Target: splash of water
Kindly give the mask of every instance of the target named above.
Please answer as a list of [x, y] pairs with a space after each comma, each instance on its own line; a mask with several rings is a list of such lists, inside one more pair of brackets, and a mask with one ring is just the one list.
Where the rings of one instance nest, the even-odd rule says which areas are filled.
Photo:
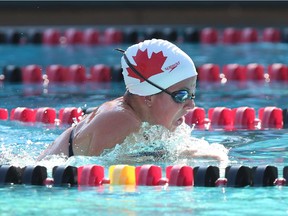
[[217, 143], [213, 143], [209, 144], [205, 139], [198, 139], [191, 136], [191, 128], [185, 124], [183, 124], [176, 129], [176, 131], [172, 132], [161, 126], [157, 125], [150, 125], [147, 123], [143, 123], [139, 133], [132, 134], [126, 138], [122, 144], [117, 144], [114, 149], [107, 150], [100, 156], [101, 160], [107, 164], [114, 164], [121, 163], [130, 164], [157, 163], [182, 164], [200, 165], [204, 163], [211, 165], [211, 163], [221, 164], [225, 164], [229, 161], [228, 156], [228, 149], [222, 145]]
[[52, 155], [39, 162], [29, 151], [23, 151], [19, 154], [15, 155], [12, 148], [2, 145], [0, 150], [1, 150], [0, 164], [8, 164], [23, 167], [29, 165], [41, 165], [47, 167], [48, 173], [54, 166], [63, 165], [79, 166], [89, 164], [97, 164], [105, 166], [116, 164], [120, 164], [141, 165], [150, 163], [163, 165], [184, 164], [193, 166], [212, 165], [221, 167], [225, 167], [229, 161], [228, 156], [228, 150], [222, 144], [214, 143], [209, 144], [206, 140], [195, 138], [191, 136], [191, 129], [188, 125], [183, 124], [176, 129], [176, 131], [172, 132], [161, 126], [157, 125], [150, 125], [147, 123], [143, 123], [139, 132], [129, 135], [122, 144], [117, 144], [114, 148], [104, 151], [99, 157], [76, 156], [68, 158], [63, 155]]

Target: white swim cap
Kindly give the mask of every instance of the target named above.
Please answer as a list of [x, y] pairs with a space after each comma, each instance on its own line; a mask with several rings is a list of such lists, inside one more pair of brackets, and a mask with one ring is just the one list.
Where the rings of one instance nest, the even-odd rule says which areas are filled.
[[[147, 40], [131, 46], [124, 52], [127, 58], [134, 68], [148, 80], [165, 89], [183, 80], [198, 75], [194, 64], [191, 58], [177, 46], [168, 41], [160, 39], [153, 39], [151, 40]], [[135, 73], [128, 65], [123, 55], [121, 61], [121, 65], [123, 70], [122, 74], [123, 74], [125, 84], [127, 89], [130, 93], [142, 96], [146, 96], [155, 94], [160, 92], [162, 90], [152, 85]]]

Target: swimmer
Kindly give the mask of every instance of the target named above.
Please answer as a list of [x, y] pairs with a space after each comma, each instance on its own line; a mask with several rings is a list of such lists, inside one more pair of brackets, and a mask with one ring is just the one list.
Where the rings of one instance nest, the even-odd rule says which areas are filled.
[[192, 60], [188, 55], [175, 45], [165, 40], [159, 39], [153, 39], [147, 40], [131, 46], [126, 51], [118, 49], [122, 53], [121, 64], [126, 90], [124, 95], [111, 101], [106, 102], [98, 107], [91, 113], [84, 117], [80, 122], [64, 131], [42, 154], [39, 158], [40, 160], [48, 155], [63, 154], [69, 157], [74, 155], [99, 156], [105, 149], [111, 149], [117, 145], [123, 143], [126, 137], [139, 131], [143, 122], [146, 122], [152, 125], [160, 125], [172, 132], [185, 121], [184, 115], [196, 105], [194, 103], [197, 73], [196, 69]]

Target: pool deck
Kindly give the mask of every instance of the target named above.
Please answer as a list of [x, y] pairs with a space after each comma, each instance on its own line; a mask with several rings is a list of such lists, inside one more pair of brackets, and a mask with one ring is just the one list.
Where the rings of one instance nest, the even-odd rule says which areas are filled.
[[287, 26], [288, 20], [288, 2], [282, 1], [253, 1], [188, 1], [107, 1], [33, 1], [22, 1], [12, 2], [0, 2], [0, 26], [5, 27], [18, 26], [73, 25], [166, 25], [182, 25], [205, 26], [237, 26], [242, 27], [251, 26], [263, 27], [267, 26], [282, 27]]

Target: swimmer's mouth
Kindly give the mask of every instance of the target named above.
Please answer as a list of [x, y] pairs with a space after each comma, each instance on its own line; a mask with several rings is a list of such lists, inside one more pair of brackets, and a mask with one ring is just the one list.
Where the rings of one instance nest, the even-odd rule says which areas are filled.
[[185, 120], [185, 116], [180, 117], [177, 121], [177, 126], [181, 125]]

